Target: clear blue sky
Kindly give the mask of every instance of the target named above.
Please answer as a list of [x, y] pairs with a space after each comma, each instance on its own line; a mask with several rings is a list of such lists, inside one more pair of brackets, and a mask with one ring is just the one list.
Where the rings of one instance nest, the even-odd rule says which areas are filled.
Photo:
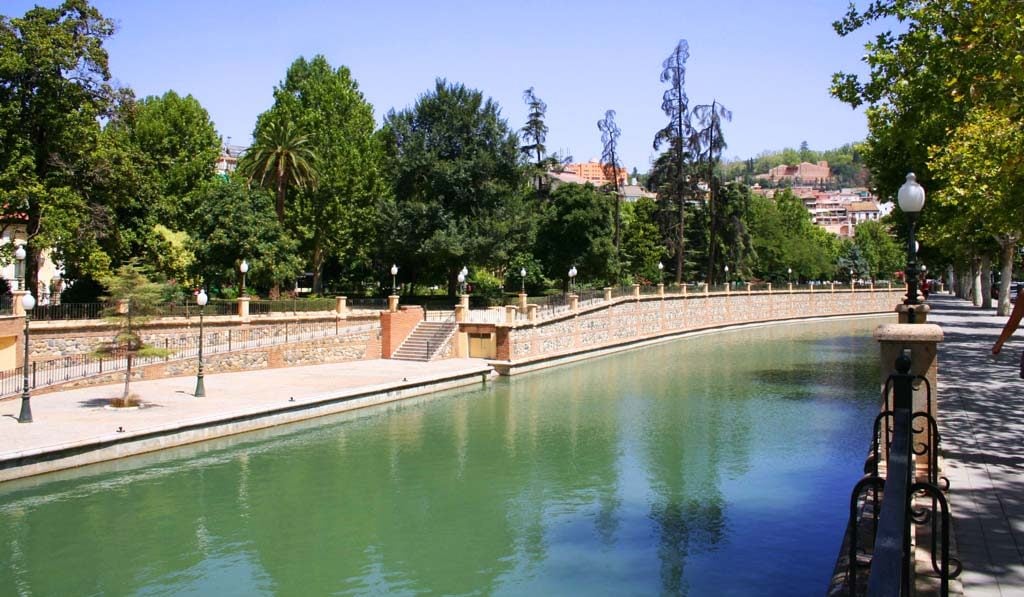
[[[409, 106], [440, 77], [466, 84], [497, 100], [512, 129], [520, 128], [526, 117], [521, 91], [532, 86], [548, 106], [548, 150], [564, 150], [580, 161], [600, 156], [601, 145], [596, 123], [608, 108], [616, 110], [623, 164], [645, 172], [653, 155], [652, 135], [667, 122], [659, 107], [664, 86], [659, 80], [662, 62], [682, 37], [690, 43], [686, 88], [692, 104], [720, 101], [733, 111], [734, 120], [726, 125], [727, 156], [751, 157], [762, 151], [796, 146], [806, 139], [812, 149], [828, 149], [866, 137], [865, 116], [828, 96], [831, 73], [840, 70], [860, 72], [865, 37], [838, 38], [830, 23], [844, 14], [847, 0], [762, 0], [590, 2], [453, 0], [372, 2], [313, 0], [203, 0], [148, 1], [126, 0], [92, 0], [102, 13], [116, 22], [119, 30], [107, 43], [113, 76], [141, 97], [172, 90], [195, 96], [208, 110], [220, 134], [235, 144], [248, 144], [257, 115], [271, 106], [273, 89], [295, 57], [324, 54], [333, 66], [348, 65], [380, 123], [389, 109]], [[37, 2], [13, 1], [0, 11], [18, 17]]]

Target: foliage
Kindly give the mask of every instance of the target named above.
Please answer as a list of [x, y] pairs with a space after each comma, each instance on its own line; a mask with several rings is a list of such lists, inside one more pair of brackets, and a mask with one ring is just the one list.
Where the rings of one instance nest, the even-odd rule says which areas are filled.
[[261, 189], [249, 189], [239, 177], [233, 177], [228, 180], [212, 180], [194, 192], [192, 199], [195, 203], [204, 206], [205, 217], [198, 222], [190, 249], [194, 252], [196, 261], [191, 274], [214, 292], [221, 288], [240, 285], [241, 281], [238, 267], [243, 259], [248, 261], [250, 269], [246, 277], [247, 286], [255, 290], [268, 289], [280, 280], [293, 279], [302, 271], [302, 260], [298, 253], [298, 244], [284, 229], [273, 213], [273, 197]]
[[863, 264], [857, 264], [854, 268], [858, 276], [870, 278], [873, 282], [878, 279], [889, 279], [904, 266], [906, 260], [905, 253], [885, 225], [878, 221], [870, 220], [859, 223], [856, 227], [854, 233], [854, 244], [863, 260]]
[[624, 272], [632, 275], [634, 279], [642, 279], [652, 282], [660, 282], [662, 272], [656, 266], [665, 259], [665, 251], [656, 221], [658, 207], [655, 201], [647, 198], [642, 198], [637, 201], [624, 206], [623, 215], [623, 235], [621, 255], [621, 263]]
[[547, 104], [535, 95], [534, 88], [531, 87], [523, 92], [523, 98], [528, 107], [527, 122], [520, 130], [524, 144], [520, 146], [520, 152], [528, 159], [534, 160], [534, 165], [539, 169], [544, 166], [544, 158], [546, 154], [546, 148], [545, 144], [548, 128], [544, 120], [547, 108]]
[[[486, 267], [504, 265], [495, 256], [495, 249], [508, 240], [501, 231], [510, 231], [503, 221], [511, 214], [505, 209], [519, 194], [523, 175], [518, 164], [518, 140], [501, 117], [498, 105], [480, 92], [455, 83], [438, 80], [433, 91], [421, 96], [413, 107], [400, 112], [390, 111], [385, 120], [385, 135], [393, 186], [394, 203], [385, 207], [386, 242], [382, 261], [402, 261], [412, 276], [443, 277], [447, 279], [450, 294], [454, 294], [456, 274], [466, 262]], [[504, 251], [506, 259], [512, 252]]]
[[102, 282], [109, 292], [105, 299], [109, 305], [106, 311], [106, 316], [116, 327], [116, 334], [110, 341], [100, 345], [95, 351], [100, 354], [117, 355], [125, 355], [127, 359], [124, 390], [118, 406], [128, 406], [130, 401], [130, 385], [132, 360], [138, 356], [164, 356], [169, 353], [164, 349], [146, 344], [139, 327], [143, 322], [157, 314], [164, 294], [164, 285], [151, 280], [146, 269], [131, 261], [118, 267], [114, 272], [103, 277]]
[[275, 212], [280, 223], [284, 224], [286, 191], [290, 187], [301, 188], [315, 184], [316, 176], [314, 167], [315, 155], [308, 137], [289, 119], [265, 117], [261, 128], [258, 124], [253, 145], [246, 154], [240, 166], [240, 170], [249, 180], [262, 187], [273, 188], [275, 192]]
[[799, 199], [788, 190], [776, 193], [773, 199], [757, 195], [751, 197], [749, 224], [752, 248], [756, 256], [752, 271], [758, 277], [781, 283], [789, 280], [832, 279], [839, 254], [838, 238], [812, 223], [810, 214]]
[[114, 93], [109, 83], [108, 58], [102, 43], [113, 33], [114, 25], [84, 0], [67, 0], [57, 8], [34, 7], [21, 18], [0, 17], [0, 201], [6, 221], [24, 221], [29, 239], [26, 278], [29, 287], [36, 287], [35, 257], [41, 250], [52, 249], [57, 259], [74, 260], [79, 271], [98, 273], [109, 263], [95, 239], [102, 226], [92, 221], [98, 198], [89, 196], [79, 185], [88, 170], [90, 153], [96, 147], [100, 118], [108, 115]]
[[373, 107], [367, 102], [350, 70], [346, 66], [332, 67], [322, 55], [309, 60], [300, 57], [289, 67], [284, 81], [274, 89], [275, 105], [260, 117], [256, 132], [276, 120], [292, 122], [308, 136], [309, 144], [316, 149], [316, 185], [304, 188], [294, 199], [293, 210], [287, 224], [301, 244], [313, 277], [313, 292], [321, 293], [324, 266], [334, 259], [348, 270], [370, 263], [378, 222], [374, 203], [387, 196], [389, 190], [382, 165], [383, 153], [382, 140], [375, 130]]
[[579, 272], [577, 282], [602, 285], [613, 280], [614, 247], [608, 233], [612, 229], [611, 199], [607, 194], [599, 192], [591, 185], [566, 184], [557, 188], [552, 195], [553, 212], [540, 226], [537, 242], [537, 256], [545, 266], [545, 276], [555, 280], [566, 280], [568, 270], [575, 265]]

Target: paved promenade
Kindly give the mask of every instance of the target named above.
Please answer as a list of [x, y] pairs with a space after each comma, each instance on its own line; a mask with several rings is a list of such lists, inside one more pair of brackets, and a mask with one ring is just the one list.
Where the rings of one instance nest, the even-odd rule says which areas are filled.
[[107, 406], [110, 398], [120, 397], [124, 384], [90, 387], [44, 394], [31, 398], [33, 424], [18, 424], [21, 398], [0, 401], [0, 480], [81, 465], [300, 420], [462, 385], [479, 384], [492, 369], [482, 359], [451, 359], [427, 363], [391, 360], [371, 360], [332, 364], [205, 375], [205, 398], [194, 397], [195, 376], [131, 382], [131, 393], [138, 395], [145, 407], [136, 409], [114, 409]]
[[928, 320], [943, 327], [944, 341], [939, 347], [939, 422], [946, 475], [951, 483], [950, 496], [954, 519], [954, 528], [964, 569], [961, 578], [966, 596], [1024, 595], [1024, 381], [1019, 376], [1019, 359], [1024, 346], [1024, 330], [1019, 330], [998, 356], [991, 356], [991, 349], [1007, 318], [996, 316], [994, 309], [982, 310], [951, 296], [933, 294], [930, 301], [933, 309]]

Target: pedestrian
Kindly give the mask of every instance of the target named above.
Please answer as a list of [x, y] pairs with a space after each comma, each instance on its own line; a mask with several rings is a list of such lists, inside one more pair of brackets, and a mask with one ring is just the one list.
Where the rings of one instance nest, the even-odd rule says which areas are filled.
[[[1017, 329], [1024, 315], [1024, 286], [1018, 292], [1017, 297], [1010, 315], [1000, 335], [992, 349], [992, 355], [999, 354], [1002, 346], [1012, 335]], [[1024, 379], [1024, 350], [1021, 354], [1020, 371], [1020, 376]]]

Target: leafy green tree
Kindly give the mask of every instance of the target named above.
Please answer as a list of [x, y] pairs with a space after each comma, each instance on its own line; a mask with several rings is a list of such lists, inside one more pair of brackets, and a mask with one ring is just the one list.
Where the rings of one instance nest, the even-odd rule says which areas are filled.
[[906, 261], [905, 253], [885, 225], [878, 221], [870, 220], [859, 223], [855, 228], [854, 235], [854, 243], [864, 263], [854, 268], [858, 275], [868, 277], [873, 281], [880, 278], [887, 279], [902, 268]]
[[123, 393], [120, 399], [112, 401], [113, 406], [133, 406], [138, 404], [137, 398], [129, 393], [133, 362], [136, 357], [163, 356], [167, 354], [167, 350], [146, 344], [138, 327], [147, 320], [157, 314], [165, 292], [165, 286], [150, 279], [148, 271], [134, 262], [119, 266], [114, 272], [103, 277], [102, 282], [107, 289], [109, 294], [105, 297], [110, 306], [106, 312], [106, 317], [115, 324], [117, 331], [112, 340], [98, 347], [97, 352], [106, 355], [125, 356], [127, 363]]
[[386, 115], [384, 132], [392, 177], [394, 202], [386, 211], [387, 242], [382, 261], [402, 261], [411, 276], [441, 276], [447, 279], [449, 294], [455, 294], [457, 272], [466, 264], [497, 266], [493, 251], [504, 239], [492, 233], [492, 226], [509, 213], [505, 209], [522, 189], [523, 175], [518, 163], [519, 143], [500, 114], [498, 105], [478, 91], [439, 79], [432, 91], [420, 97], [413, 107]]
[[840, 252], [838, 238], [813, 224], [810, 215], [799, 198], [786, 190], [776, 193], [773, 199], [752, 195], [748, 227], [755, 261], [752, 270], [754, 276], [778, 282], [785, 282], [790, 279], [789, 270], [792, 269], [792, 281], [832, 278]]
[[[375, 243], [376, 202], [387, 196], [388, 190], [381, 163], [383, 158], [381, 139], [377, 133], [372, 107], [365, 99], [349, 69], [344, 66], [332, 67], [324, 56], [318, 55], [310, 60], [299, 58], [289, 67], [284, 80], [274, 91], [275, 105], [259, 118], [257, 132], [277, 122], [291, 122], [307, 136], [309, 147], [315, 148], [315, 185], [305, 185], [293, 200], [292, 211], [286, 224], [300, 242], [313, 276], [313, 290], [318, 293], [323, 289], [323, 268], [329, 260], [336, 260], [348, 270], [369, 262]], [[310, 165], [310, 155], [303, 158]]]
[[553, 213], [541, 224], [537, 241], [537, 255], [546, 268], [545, 275], [554, 280], [566, 280], [566, 273], [574, 264], [579, 272], [577, 282], [603, 284], [614, 279], [614, 246], [609, 235], [612, 225], [612, 211], [611, 198], [606, 194], [600, 192], [591, 185], [565, 184], [557, 188], [552, 194]]
[[[189, 204], [190, 192], [214, 176], [213, 164], [218, 152], [219, 139], [207, 112], [192, 96], [182, 97], [170, 91], [159, 97], [153, 96], [137, 102], [129, 93], [120, 97], [109, 121], [102, 131], [83, 186], [88, 194], [103, 198], [102, 208], [108, 227], [97, 234], [100, 244], [116, 266], [148, 251], [156, 257], [154, 246], [161, 245], [167, 237], [163, 232], [156, 233], [156, 226], [163, 226], [168, 234], [193, 229], [193, 217], [202, 207]], [[170, 277], [181, 277], [181, 269], [159, 269], [169, 261], [159, 260], [158, 273]]]
[[685, 91], [686, 62], [689, 56], [688, 44], [686, 40], [681, 39], [671, 54], [662, 63], [661, 82], [669, 84], [663, 95], [662, 109], [669, 121], [664, 128], [656, 133], [653, 144], [654, 150], [660, 150], [663, 145], [667, 145], [667, 155], [661, 164], [659, 176], [653, 178], [660, 179], [661, 185], [675, 202], [678, 225], [673, 226], [676, 233], [674, 243], [676, 284], [680, 284], [683, 278], [685, 262], [685, 229], [687, 192], [690, 188], [687, 177], [690, 172], [688, 163], [696, 159], [691, 149], [693, 132], [687, 95]]
[[192, 201], [204, 206], [204, 217], [198, 220], [190, 244], [196, 260], [190, 271], [195, 280], [201, 280], [211, 289], [228, 288], [240, 283], [239, 265], [243, 259], [249, 261], [250, 269], [247, 275], [248, 286], [256, 290], [272, 288], [279, 280], [292, 279], [302, 271], [303, 261], [298, 250], [298, 244], [275, 217], [273, 208], [274, 198], [265, 191], [248, 187], [236, 176], [226, 181], [214, 179], [193, 192]]
[[66, 262], [74, 259], [79, 270], [93, 273], [104, 270], [109, 262], [93, 236], [103, 227], [95, 218], [98, 198], [88, 196], [81, 187], [89, 166], [89, 154], [96, 148], [100, 119], [108, 115], [114, 93], [109, 83], [108, 58], [102, 43], [113, 33], [114, 25], [84, 0], [67, 0], [56, 8], [35, 7], [20, 18], [0, 17], [0, 205], [4, 205], [4, 221], [17, 221], [25, 223], [29, 239], [26, 278], [29, 287], [36, 287], [36, 257], [41, 250], [53, 250], [56, 258]]
[[623, 216], [624, 223], [621, 256], [623, 268], [637, 279], [641, 279], [653, 282], [660, 282], [662, 271], [658, 269], [658, 263], [663, 261], [665, 252], [657, 222], [658, 207], [655, 201], [647, 198], [642, 198], [635, 202], [625, 205]]
[[1024, 122], [1012, 120], [1003, 113], [992, 108], [974, 108], [969, 114], [966, 122], [955, 130], [948, 145], [932, 148], [931, 166], [935, 175], [945, 183], [932, 197], [938, 204], [956, 209], [960, 218], [953, 224], [964, 233], [975, 229], [995, 239], [999, 243], [1001, 272], [998, 311], [1000, 315], [1008, 315], [1010, 307], [1009, 297], [1010, 283], [1013, 277], [1013, 259], [1024, 228], [1024, 204], [1021, 200], [1024, 184]]

